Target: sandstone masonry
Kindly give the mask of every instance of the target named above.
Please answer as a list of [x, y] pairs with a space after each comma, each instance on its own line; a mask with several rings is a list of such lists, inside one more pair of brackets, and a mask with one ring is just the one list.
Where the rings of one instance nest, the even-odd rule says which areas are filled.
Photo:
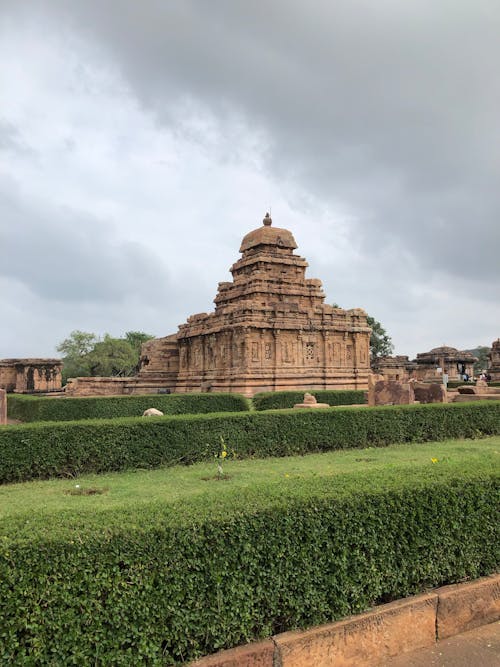
[[346, 388], [366, 388], [369, 371], [369, 332], [365, 311], [361, 309], [343, 310], [326, 304], [321, 280], [305, 278], [307, 261], [293, 252], [298, 247], [290, 231], [272, 226], [272, 219], [267, 213], [261, 227], [247, 234], [243, 239], [240, 249], [242, 256], [230, 269], [234, 280], [219, 283], [214, 312], [194, 315], [181, 325], [177, 334], [148, 342], [143, 346], [137, 385], [162, 386], [177, 392], [218, 391], [240, 392], [249, 396], [259, 391]]

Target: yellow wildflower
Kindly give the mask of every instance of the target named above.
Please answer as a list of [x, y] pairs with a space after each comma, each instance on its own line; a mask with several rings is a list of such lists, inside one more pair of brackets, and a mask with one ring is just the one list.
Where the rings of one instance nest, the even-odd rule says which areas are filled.
[[433, 463], [437, 463], [438, 462], [438, 458], [431, 458], [431, 462]]
[[223, 459], [227, 457], [227, 452], [228, 451], [224, 450], [221, 453], [221, 458], [223, 458]]

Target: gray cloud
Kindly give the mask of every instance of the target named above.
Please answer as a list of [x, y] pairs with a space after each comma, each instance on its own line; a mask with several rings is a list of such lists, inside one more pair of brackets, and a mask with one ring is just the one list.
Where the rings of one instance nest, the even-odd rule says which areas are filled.
[[149, 249], [137, 243], [121, 241], [117, 232], [109, 223], [64, 207], [54, 208], [45, 202], [26, 204], [12, 186], [11, 192], [0, 191], [0, 217], [2, 221], [0, 232], [0, 276], [18, 281], [40, 298], [68, 302], [121, 302], [133, 295], [140, 296], [146, 301], [151, 299], [153, 285], [155, 297], [165, 298], [169, 282], [165, 268]]
[[[492, 0], [448, 2], [345, 0], [339, 2], [278, 0], [270, 4], [191, 0], [150, 1], [120, 0], [72, 2], [38, 0], [29, 7], [23, 3], [11, 4], [11, 28], [34, 21], [47, 33], [60, 36], [91, 98], [96, 73], [80, 53], [83, 44], [105, 71], [116, 69], [134, 100], [162, 128], [191, 143], [199, 153], [208, 156], [214, 169], [247, 161], [274, 186], [279, 183], [290, 206], [304, 221], [297, 235], [301, 251], [311, 262], [311, 274], [324, 279], [329, 298], [350, 306], [363, 305], [385, 323], [402, 347], [422, 344], [434, 337], [457, 331], [457, 340], [487, 342], [498, 335], [500, 266], [500, 188], [500, 81], [496, 71], [500, 56], [500, 6]], [[51, 257], [65, 257], [75, 274], [60, 286], [54, 266], [37, 279], [32, 269], [21, 270], [11, 258], [3, 269], [33, 287], [42, 296], [70, 299], [71, 292], [110, 302], [129, 292], [139, 294], [151, 280], [165, 279], [152, 245], [120, 236], [120, 229], [78, 206], [28, 206], [23, 198], [7, 203], [19, 229], [9, 241], [11, 252], [20, 252], [23, 237], [33, 252], [45, 248]], [[179, 278], [173, 282], [172, 310], [183, 316], [212, 294], [237, 252], [211, 246], [200, 227], [213, 224], [226, 245], [237, 237], [228, 214], [213, 220], [213, 210], [196, 204], [218, 185], [205, 170], [192, 171], [192, 187], [175, 213], [191, 223], [193, 240], [182, 271], [183, 248], [173, 241], [172, 251]], [[12, 123], [0, 128], [0, 144], [12, 149], [22, 136]], [[141, 196], [142, 181], [131, 185], [129, 199], [146, 208], [150, 202]], [[221, 266], [204, 266], [205, 281], [191, 268], [208, 256]], [[238, 198], [225, 192], [227, 172], [220, 172], [220, 201]], [[344, 254], [334, 251], [340, 227], [345, 231]], [[92, 187], [105, 199], [108, 183], [96, 181]], [[237, 221], [242, 234], [252, 224], [253, 217]], [[67, 153], [75, 150], [75, 136], [64, 139]], [[183, 240], [190, 233], [167, 225]], [[95, 267], [91, 285], [87, 274], [91, 264]], [[428, 331], [421, 343], [414, 331]], [[252, 149], [241, 141], [252, 136]], [[318, 210], [322, 212], [317, 225], [312, 221]], [[154, 206], [174, 203], [167, 198]], [[130, 139], [124, 130], [120, 143]]]
[[223, 1], [211, 3], [184, 1], [165, 3], [108, 2], [105, 12], [99, 2], [65, 3], [66, 11], [105, 49], [109, 50], [139, 97], [165, 123], [176, 123], [177, 106], [187, 99], [223, 122], [232, 114], [238, 114], [267, 133], [268, 168], [315, 193], [320, 199], [340, 200], [353, 209], [357, 220], [353, 230], [368, 251], [378, 244], [390, 243], [415, 255], [424, 268], [437, 267], [457, 276], [467, 272], [472, 279], [498, 277], [496, 249], [500, 240], [499, 224], [500, 130], [498, 119], [500, 84], [495, 65], [500, 61], [500, 10], [497, 3], [361, 2], [274, 2], [271, 7]]

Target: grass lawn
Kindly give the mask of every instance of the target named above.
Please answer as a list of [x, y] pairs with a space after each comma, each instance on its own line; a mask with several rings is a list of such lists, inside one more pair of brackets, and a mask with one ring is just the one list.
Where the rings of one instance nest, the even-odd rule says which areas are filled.
[[398, 487], [398, 481], [410, 478], [427, 484], [429, 480], [452, 476], [464, 477], [464, 469], [472, 474], [489, 474], [500, 470], [500, 435], [478, 440], [456, 440], [341, 451], [295, 457], [248, 460], [225, 460], [224, 473], [229, 479], [217, 480], [215, 463], [99, 475], [87, 475], [76, 479], [39, 481], [0, 486], [0, 529], [2, 533], [31, 534], [35, 532], [52, 530], [56, 527], [89, 528], [103, 523], [102, 513], [106, 514], [106, 525], [119, 527], [128, 519], [133, 523], [140, 522], [141, 508], [157, 505], [163, 516], [170, 506], [177, 518], [190, 515], [227, 511], [228, 503], [235, 511], [258, 498], [259, 506], [268, 497], [270, 504], [284, 497], [318, 494], [324, 489], [331, 493], [332, 488], [351, 493], [353, 489]]

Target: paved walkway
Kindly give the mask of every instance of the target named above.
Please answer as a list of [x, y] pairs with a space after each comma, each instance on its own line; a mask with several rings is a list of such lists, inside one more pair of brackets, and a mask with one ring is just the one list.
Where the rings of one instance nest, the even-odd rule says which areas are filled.
[[384, 667], [500, 667], [500, 621], [499, 621], [438, 642], [434, 647], [422, 649], [399, 656], [388, 661]]

